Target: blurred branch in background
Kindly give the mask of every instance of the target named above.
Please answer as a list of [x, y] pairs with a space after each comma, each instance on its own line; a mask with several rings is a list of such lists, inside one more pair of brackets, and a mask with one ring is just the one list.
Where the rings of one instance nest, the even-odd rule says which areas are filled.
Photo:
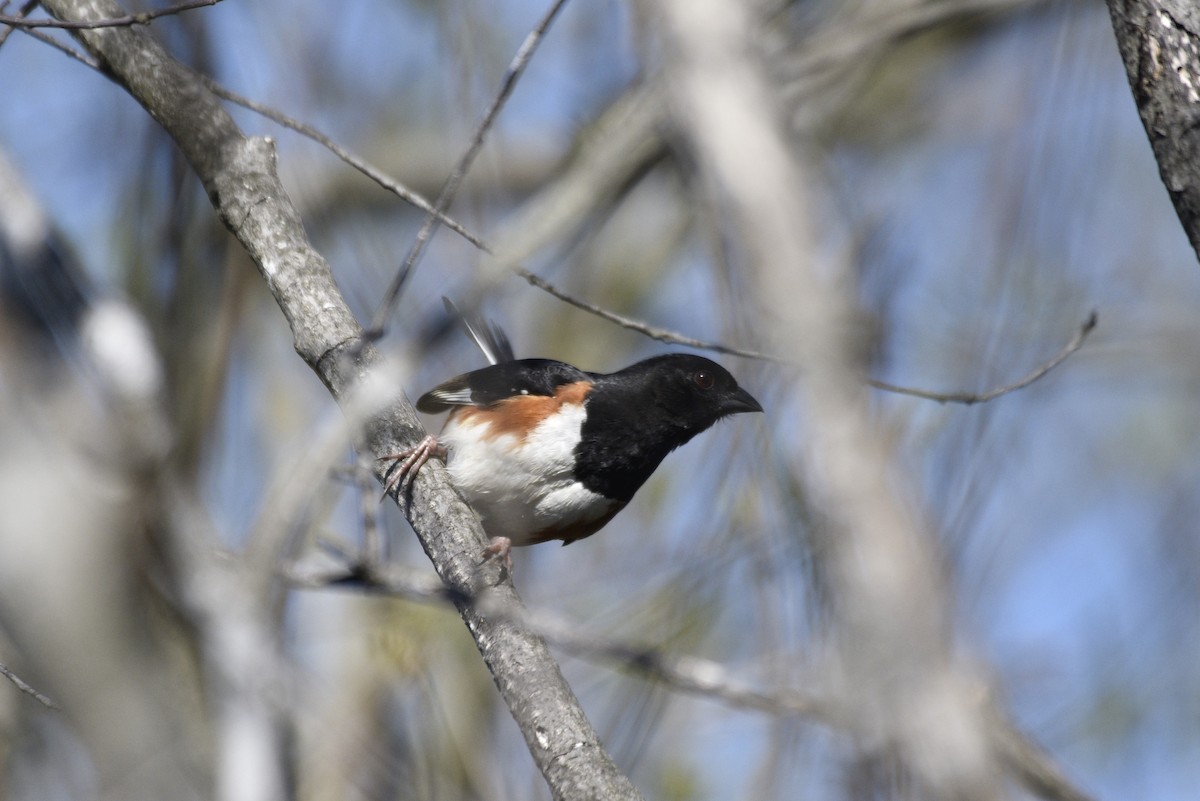
[[[102, 798], [205, 797], [204, 781], [190, 781], [200, 760], [203, 722], [186, 713], [197, 691], [187, 680], [189, 668], [171, 653], [191, 638], [181, 620], [163, 612], [149, 574], [157, 561], [148, 524], [159, 511], [156, 479], [170, 445], [170, 430], [162, 411], [163, 373], [143, 321], [124, 301], [96, 292], [12, 167], [0, 161], [0, 309], [0, 397], [7, 414], [0, 416], [0, 438], [6, 445], [0, 468], [0, 625], [38, 685], [51, 695], [85, 749], [97, 787], [75, 786], [74, 793]], [[72, 777], [80, 775], [81, 763], [69, 757], [71, 738], [59, 733], [41, 755], [30, 753], [23, 775], [30, 794], [44, 794], [68, 778], [55, 779], [65, 759]]]
[[959, 392], [939, 392], [909, 387], [902, 387], [874, 379], [867, 380], [870, 386], [888, 392], [936, 401], [940, 403], [958, 403], [966, 405], [985, 403], [1005, 395], [1025, 388], [1044, 377], [1082, 347], [1083, 343], [1096, 326], [1098, 321], [1098, 315], [1094, 310], [1078, 329], [1069, 342], [1053, 357], [1015, 381], [981, 393]]
[[385, 323], [392, 317], [399, 294], [425, 251], [426, 245], [440, 223], [440, 211], [449, 207], [497, 118], [529, 63], [543, 37], [565, 4], [565, 0], [554, 0], [546, 12], [521, 44], [502, 78], [500, 87], [471, 138], [469, 143], [447, 178], [436, 200], [416, 234], [408, 254], [389, 284], [367, 330], [366, 336], [373, 340], [382, 336]]
[[[17, 801], [95, 797], [522, 799], [578, 796], [574, 759], [591, 760], [624, 795], [670, 800], [964, 796], [1192, 798], [1199, 625], [1193, 488], [1200, 476], [1195, 262], [1166, 207], [1102, 8], [1074, 1], [920, 0], [664, 4], [568, 3], [482, 141], [478, 124], [516, 47], [546, 13], [547, 1], [365, 2], [330, 11], [312, 0], [262, 0], [154, 20], [105, 6], [126, 24], [101, 30], [0, 29], [10, 100], [0, 106], [0, 137], [55, 219], [8, 231], [80, 258], [25, 262], [71, 271], [44, 315], [0, 314], [0, 659], [62, 708], [54, 712], [0, 680], [0, 796]], [[599, 370], [671, 344], [718, 351], [768, 411], [758, 428], [719, 427], [671, 459], [604, 534], [567, 548], [533, 547], [516, 558], [527, 610], [507, 583], [479, 592], [477, 525], [434, 466], [405, 504], [416, 538], [390, 504], [376, 508], [372, 456], [424, 432], [399, 396], [476, 365], [480, 355], [443, 331], [442, 294], [509, 324], [519, 350]], [[132, 407], [109, 387], [79, 311], [112, 308], [112, 287], [145, 322], [161, 356], [159, 390]], [[483, 142], [451, 205], [435, 217], [458, 235], [431, 236], [380, 344], [347, 361], [367, 320], [471, 140]], [[271, 147], [234, 126], [250, 131], [297, 130]], [[1167, 10], [1172, 37], [1184, 45], [1189, 22]], [[543, 714], [561, 707], [579, 716], [557, 729]], [[712, 12], [732, 21], [692, 38]], [[171, 136], [123, 93], [123, 80]], [[1186, 85], [1167, 68], [1148, 77]], [[115, 54], [131, 43], [146, 63]]]
[[[310, 590], [333, 589], [378, 593], [421, 603], [452, 605], [470, 603], [487, 616], [497, 616], [532, 632], [574, 656], [623, 668], [649, 681], [662, 683], [675, 692], [711, 699], [735, 709], [752, 711], [776, 717], [796, 716], [845, 731], [854, 725], [836, 699], [811, 689], [770, 687], [737, 675], [726, 665], [706, 659], [671, 654], [653, 646], [620, 641], [582, 628], [578, 622], [540, 610], [517, 610], [490, 603], [486, 593], [470, 598], [462, 598], [441, 583], [402, 566], [349, 561], [351, 554], [338, 554], [343, 565], [309, 563], [292, 565], [284, 572], [293, 586]], [[1074, 786], [1047, 754], [1009, 721], [1006, 715], [988, 697], [984, 713], [988, 739], [997, 756], [1017, 780], [1038, 796], [1056, 801], [1088, 801], [1091, 797]], [[797, 681], [799, 665], [793, 665], [792, 679], [796, 687], [806, 682]], [[821, 686], [814, 672], [807, 678], [810, 685]]]
[[[420, 196], [315, 129], [276, 110], [243, 97], [205, 78], [206, 86], [218, 96], [256, 112], [317, 142], [388, 191], [434, 218], [486, 253], [495, 256], [494, 248]], [[787, 363], [787, 358], [692, 337], [625, 316], [573, 296], [512, 260], [510, 255], [510, 270], [529, 284], [566, 303], [600, 318], [658, 341], [747, 358]], [[986, 402], [1026, 387], [1044, 376], [1080, 348], [1098, 320], [1094, 311], [1059, 353], [1014, 382], [983, 392], [943, 392], [899, 385], [868, 378], [868, 384], [880, 390], [946, 403], [972, 404]], [[579, 195], [584, 207], [558, 195], [539, 204], [544, 207], [536, 215], [538, 224], [546, 226], [548, 214], [552, 219], [573, 220], [587, 215], [596, 198], [608, 193], [593, 185]], [[641, 148], [636, 141], [648, 135], [650, 129], [637, 125], [629, 126], [624, 107], [609, 107], [621, 111], [621, 128], [625, 133], [615, 145], [613, 136], [593, 136], [594, 141], [604, 142], [607, 149], [627, 157]], [[529, 225], [511, 226], [527, 237], [538, 227], [532, 218]], [[659, 102], [640, 97], [626, 96], [635, 107]], [[558, 237], [557, 226], [550, 222], [551, 234], [542, 234], [548, 242]], [[526, 244], [516, 249], [530, 253], [540, 247]], [[600, 127], [611, 127], [613, 135], [619, 135], [618, 125], [601, 123]], [[636, 163], [638, 170], [649, 165]], [[630, 138], [628, 130], [638, 131]], [[943, 21], [940, 14], [933, 21]]]
[[755, 26], [747, 9], [732, 0], [677, 0], [663, 5], [663, 28], [670, 58], [666, 69], [675, 112], [729, 212], [730, 235], [753, 269], [768, 330], [777, 348], [791, 347], [798, 369], [786, 375], [788, 391], [802, 398], [809, 415], [808, 447], [785, 458], [806, 484], [822, 523], [815, 532], [831, 583], [836, 627], [832, 644], [839, 704], [865, 748], [894, 753], [923, 796], [944, 799], [997, 799], [1002, 796], [1000, 774], [988, 742], [979, 689], [981, 678], [952, 654], [948, 595], [938, 570], [931, 537], [905, 500], [913, 493], [900, 485], [892, 454], [868, 412], [866, 390], [861, 381], [865, 340], [858, 310], [847, 290], [847, 265], [821, 264], [812, 223], [815, 213], [806, 194], [810, 183], [801, 163], [810, 157], [802, 148], [793, 156], [763, 64], [754, 57]]
[[50, 709], [60, 709], [51, 699], [23, 680], [6, 665], [0, 662], [0, 673], [22, 692], [32, 697], [44, 706]]
[[[368, 416], [352, 418], [354, 428], [364, 427], [366, 444], [376, 456], [391, 452], [420, 429], [411, 406], [366, 379], [383, 380], [382, 363], [343, 302], [327, 263], [311, 248], [296, 211], [276, 177], [274, 151], [266, 141], [247, 139], [191, 70], [171, 59], [159, 45], [134, 30], [106, 28], [77, 32], [83, 43], [171, 135], [205, 186], [220, 216], [253, 258], [292, 327], [296, 350], [350, 412], [364, 391], [374, 400]], [[608, 757], [541, 639], [463, 607], [461, 612], [555, 797], [641, 797]], [[271, 746], [271, 733], [255, 723], [253, 706], [246, 720], [245, 693], [237, 691], [242, 681], [257, 686], [261, 673], [279, 676], [265, 658], [248, 658], [235, 647], [248, 641], [235, 627], [217, 625], [208, 651], [233, 692], [219, 696], [215, 703], [229, 725], [219, 742], [226, 772], [219, 773], [218, 789], [224, 797], [274, 797], [283, 792], [282, 782], [263, 775], [264, 761], [254, 757]], [[450, 489], [443, 470], [425, 470], [405, 510], [442, 579], [455, 588], [472, 587], [481, 578], [471, 556], [481, 550], [483, 540], [476, 520]], [[217, 607], [203, 606], [212, 616], [257, 623], [271, 611], [264, 597], [272, 588], [271, 574], [260, 571], [229, 587], [216, 575], [199, 574], [191, 596], [228, 601]], [[44, 4], [59, 17], [84, 20], [119, 15], [116, 3], [89, 4], [58, 0]], [[509, 581], [495, 589], [506, 604], [520, 606]], [[186, 536], [179, 546], [201, 547], [203, 540]], [[241, 773], [262, 777], [248, 786], [236, 779]]]

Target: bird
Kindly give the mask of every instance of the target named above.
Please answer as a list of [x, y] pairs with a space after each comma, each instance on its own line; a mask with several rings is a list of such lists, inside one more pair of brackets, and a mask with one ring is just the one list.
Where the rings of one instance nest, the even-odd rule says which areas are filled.
[[595, 534], [626, 506], [667, 455], [727, 416], [764, 410], [724, 367], [702, 356], [678, 352], [654, 356], [612, 373], [587, 372], [561, 361], [533, 358], [515, 359], [507, 337], [496, 326], [461, 319], [492, 364], [444, 381], [418, 398], [417, 409], [430, 414], [450, 412], [441, 432], [399, 452], [379, 457], [388, 463], [385, 496], [412, 479], [430, 458], [445, 459], [452, 483], [478, 515], [490, 542], [482, 554], [484, 561], [496, 557], [511, 568], [511, 548], [558, 540], [566, 545]]

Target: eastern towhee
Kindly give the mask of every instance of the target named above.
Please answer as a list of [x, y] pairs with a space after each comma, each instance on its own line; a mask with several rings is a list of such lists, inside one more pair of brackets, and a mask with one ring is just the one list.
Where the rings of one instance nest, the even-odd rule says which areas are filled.
[[562, 539], [564, 545], [594, 534], [623, 509], [668, 453], [730, 414], [762, 411], [761, 405], [723, 368], [709, 359], [689, 354], [669, 354], [650, 358], [611, 374], [589, 373], [562, 362], [543, 359], [514, 360], [506, 336], [492, 325], [480, 330], [463, 321], [493, 364], [442, 383], [419, 398], [416, 408], [425, 413], [451, 412], [439, 437], [428, 436], [416, 446], [380, 459], [395, 461], [386, 494], [406, 482], [431, 457], [445, 458], [452, 482], [478, 514], [491, 543], [484, 553], [509, 563], [509, 548]]

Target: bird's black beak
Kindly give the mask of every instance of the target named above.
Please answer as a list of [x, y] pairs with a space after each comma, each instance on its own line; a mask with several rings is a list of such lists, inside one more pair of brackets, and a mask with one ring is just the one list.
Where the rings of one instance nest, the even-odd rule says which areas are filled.
[[721, 406], [722, 413], [728, 415], [740, 413], [763, 412], [762, 405], [745, 390], [739, 387], [723, 399]]

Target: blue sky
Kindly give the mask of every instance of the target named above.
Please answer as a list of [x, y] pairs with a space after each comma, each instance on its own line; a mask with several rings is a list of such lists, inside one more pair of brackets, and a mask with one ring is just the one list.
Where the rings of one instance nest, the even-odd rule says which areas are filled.
[[[953, 572], [964, 646], [986, 658], [1018, 717], [1100, 798], [1190, 799], [1195, 795], [1200, 703], [1197, 658], [1195, 480], [1200, 474], [1200, 416], [1197, 411], [1200, 272], [1159, 181], [1101, 6], [1062, 2], [929, 50], [902, 93], [881, 79], [866, 83], [850, 114], [827, 130], [819, 156], [830, 199], [831, 237], [862, 244], [861, 297], [884, 327], [876, 375], [897, 384], [983, 390], [1018, 377], [1059, 349], [1093, 308], [1101, 323], [1083, 350], [1033, 388], [970, 409], [886, 396], [877, 401]], [[731, 364], [769, 410], [762, 419], [731, 421], [672, 457], [634, 504], [599, 538], [564, 549], [539, 547], [519, 556], [522, 588], [533, 606], [559, 604], [610, 623], [639, 618], [658, 593], [700, 572], [706, 585], [694, 595], [716, 622], [691, 647], [750, 665], [772, 632], [792, 646], [808, 642], [806, 610], [789, 607], [783, 623], [763, 621], [745, 585], [768, 577], [788, 604], [805, 604], [803, 552], [778, 485], [753, 496], [727, 476], [739, 472], [770, 488], [769, 467], [803, 441], [805, 420], [760, 364]], [[459, 151], [516, 46], [543, 8], [529, 2], [429, 4], [228, 3], [203, 11], [217, 80], [312, 123], [354, 148], [379, 153], [379, 131], [394, 131], [399, 143], [443, 137], [419, 158], [449, 161]], [[144, 114], [122, 91], [40, 43], [15, 33], [0, 51], [7, 96], [0, 106], [0, 140], [95, 277], [119, 284], [130, 222], [120, 216], [146, 167]], [[294, 361], [281, 318], [260, 297], [236, 347], [204, 479], [215, 517], [235, 542], [252, 519], [266, 479], [303, 448], [303, 432], [332, 407], [300, 363], [265, 375], [259, 366]], [[622, 3], [600, 0], [571, 4], [520, 85], [478, 167], [486, 173], [502, 155], [530, 147], [551, 163], [571, 150], [574, 133], [636, 76], [645, 43]], [[773, 731], [761, 718], [675, 700], [663, 719], [687, 727], [709, 799], [744, 795]], [[725, 292], [704, 242], [695, 240], [627, 309], [702, 338], [731, 335]], [[397, 210], [395, 220], [367, 220], [329, 233], [329, 253], [351, 299], [364, 298], [398, 260], [414, 222]], [[509, 285], [489, 311], [513, 330], [519, 353], [566, 358], [579, 348], [539, 321], [558, 306], [524, 287]], [[461, 249], [441, 235], [403, 308], [413, 314], [430, 298], [469, 283], [471, 265], [452, 262]], [[279, 137], [283, 173], [293, 177], [342, 170], [329, 155], [246, 112], [236, 112], [247, 129]], [[619, 270], [589, 256], [594, 273], [549, 261], [538, 265], [583, 295], [620, 299]], [[585, 703], [600, 706], [636, 681], [573, 662]], [[476, 360], [464, 344], [419, 367], [410, 395]], [[502, 223], [510, 201], [467, 197], [460, 208], [485, 231]], [[626, 334], [613, 334], [605, 370], [664, 348]], [[657, 188], [630, 197], [652, 226], [666, 218]], [[350, 537], [356, 529], [353, 503], [341, 502], [328, 525]], [[803, 797], [838, 797], [817, 778]], [[400, 540], [398, 557], [419, 560], [412, 543]], [[665, 614], [664, 631], [688, 616], [686, 610]]]

